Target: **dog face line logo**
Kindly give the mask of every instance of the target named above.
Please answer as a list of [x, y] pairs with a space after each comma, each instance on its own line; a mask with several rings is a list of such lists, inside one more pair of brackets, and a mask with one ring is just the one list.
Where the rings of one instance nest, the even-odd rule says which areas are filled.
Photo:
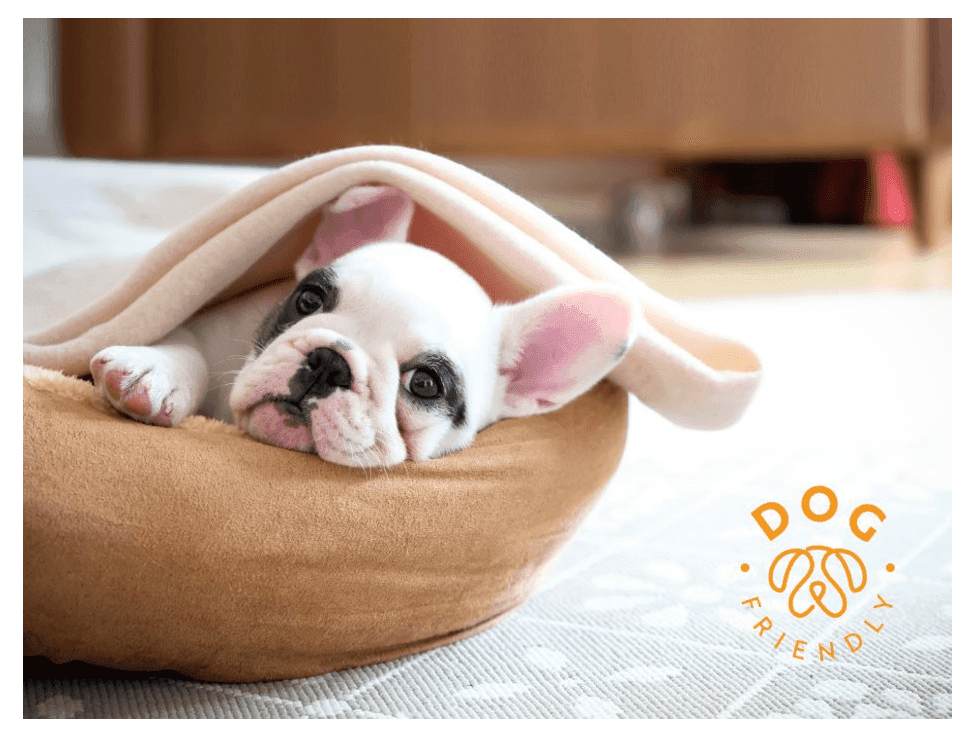
[[[818, 545], [813, 545], [806, 548], [796, 548], [785, 550], [776, 557], [769, 569], [768, 580], [770, 587], [778, 593], [785, 592], [794, 567], [802, 558], [806, 563], [804, 575], [795, 585], [789, 596], [788, 605], [791, 614], [798, 618], [804, 618], [817, 608], [832, 618], [839, 618], [846, 612], [848, 603], [845, 591], [835, 579], [829, 567], [829, 560], [836, 557], [845, 574], [847, 588], [854, 593], [860, 592], [867, 584], [867, 574], [864, 564], [858, 555], [851, 551], [843, 548], [835, 549]], [[833, 588], [840, 600], [840, 606], [837, 611], [831, 610], [824, 601], [828, 586], [823, 580], [810, 580], [818, 566], [811, 552], [822, 552], [820, 567], [822, 575]], [[814, 602], [803, 611], [798, 611], [796, 607], [798, 593], [804, 588], [805, 583]], [[844, 558], [849, 558], [858, 569], [859, 580], [855, 582], [848, 561]], [[782, 572], [776, 577], [775, 572], [783, 566]]]
[[[849, 548], [812, 544], [804, 547], [796, 546], [779, 552], [770, 564], [766, 576], [766, 584], [775, 594], [786, 596], [786, 607], [793, 619], [805, 619], [819, 612], [831, 619], [841, 619], [850, 608], [849, 595], [856, 595], [865, 589], [869, 580], [868, 569], [858, 553]], [[838, 497], [830, 488], [821, 485], [809, 488], [804, 494], [800, 503], [803, 516], [813, 523], [827, 522], [837, 515]], [[782, 536], [790, 523], [789, 513], [781, 503], [770, 501], [757, 507], [750, 515], [770, 542]], [[880, 507], [867, 503], [856, 507], [848, 518], [848, 525], [854, 538], [864, 543], [870, 542], [876, 534], [878, 526], [871, 526], [864, 515], [874, 516], [879, 526], [887, 517]], [[851, 632], [843, 638], [852, 654], [861, 649], [863, 641], [859, 633]], [[766, 614], [754, 627], [760, 637], [773, 629], [774, 623]], [[796, 639], [792, 656], [802, 660], [806, 640]], [[820, 659], [834, 658], [834, 641], [827, 648], [819, 644]], [[752, 609], [763, 605], [759, 595], [740, 602]], [[827, 507], [819, 512], [812, 504], [818, 495], [827, 500]], [[874, 609], [893, 608], [879, 595]], [[874, 625], [867, 619], [863, 622], [877, 634], [885, 624]], [[784, 631], [773, 646], [778, 650], [786, 635]], [[747, 562], [739, 567], [745, 574], [752, 569]], [[889, 562], [884, 569], [892, 573], [896, 567]]]

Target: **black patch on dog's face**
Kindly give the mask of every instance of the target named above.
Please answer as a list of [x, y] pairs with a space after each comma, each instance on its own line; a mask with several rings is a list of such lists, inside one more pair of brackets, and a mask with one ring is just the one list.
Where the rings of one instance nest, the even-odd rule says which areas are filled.
[[420, 409], [442, 412], [451, 419], [451, 423], [454, 428], [460, 428], [465, 424], [467, 417], [464, 396], [464, 383], [460, 372], [453, 362], [442, 352], [426, 352], [418, 355], [401, 365], [401, 372], [404, 373], [414, 369], [425, 368], [435, 373], [443, 388], [442, 395], [435, 399], [422, 399], [415, 396], [405, 389], [403, 390], [409, 400]]
[[[279, 335], [293, 325], [309, 315], [331, 312], [338, 306], [340, 294], [334, 270], [328, 267], [315, 270], [302, 279], [290, 295], [269, 312], [257, 330], [254, 342], [256, 352], [260, 353]], [[301, 312], [300, 307], [308, 309], [308, 303], [317, 301], [321, 303], [313, 312]]]

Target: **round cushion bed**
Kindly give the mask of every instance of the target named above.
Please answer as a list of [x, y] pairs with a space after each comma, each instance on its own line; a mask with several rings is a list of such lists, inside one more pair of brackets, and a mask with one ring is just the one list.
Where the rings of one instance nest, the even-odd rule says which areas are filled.
[[97, 397], [91, 383], [43, 369], [27, 366], [24, 383], [24, 534], [24, 655], [43, 655], [55, 661], [77, 660], [128, 670], [173, 670], [206, 681], [248, 681], [301, 677], [398, 657], [460, 639], [486, 628], [525, 600], [548, 562], [565, 542], [618, 465], [627, 429], [627, 393], [607, 380], [556, 413], [500, 422], [483, 431], [470, 449], [435, 460], [367, 471], [330, 464], [316, 457], [258, 443], [233, 426], [194, 416], [177, 429], [150, 427], [117, 415]]

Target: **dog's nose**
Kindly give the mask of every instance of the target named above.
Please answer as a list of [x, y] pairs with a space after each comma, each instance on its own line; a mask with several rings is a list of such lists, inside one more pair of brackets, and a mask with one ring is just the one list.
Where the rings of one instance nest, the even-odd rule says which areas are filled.
[[313, 383], [325, 387], [348, 389], [352, 386], [352, 375], [350, 367], [344, 358], [336, 351], [327, 347], [319, 347], [308, 353], [306, 357], [306, 363], [313, 376]]

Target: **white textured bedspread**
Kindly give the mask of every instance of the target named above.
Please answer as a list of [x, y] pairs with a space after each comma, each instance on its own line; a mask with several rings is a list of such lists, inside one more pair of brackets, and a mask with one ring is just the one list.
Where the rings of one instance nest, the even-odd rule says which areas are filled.
[[[813, 717], [818, 718], [951, 717], [950, 297], [948, 292], [876, 293], [705, 300], [689, 306], [722, 331], [750, 343], [764, 359], [765, 381], [742, 422], [722, 432], [678, 429], [632, 399], [628, 447], [618, 474], [527, 605], [497, 626], [471, 639], [402, 660], [295, 681], [233, 685], [24, 659], [24, 717], [233, 718], [492, 718]], [[74, 258], [137, 256], [204, 206], [262, 174], [263, 169], [25, 160], [25, 277]]]

